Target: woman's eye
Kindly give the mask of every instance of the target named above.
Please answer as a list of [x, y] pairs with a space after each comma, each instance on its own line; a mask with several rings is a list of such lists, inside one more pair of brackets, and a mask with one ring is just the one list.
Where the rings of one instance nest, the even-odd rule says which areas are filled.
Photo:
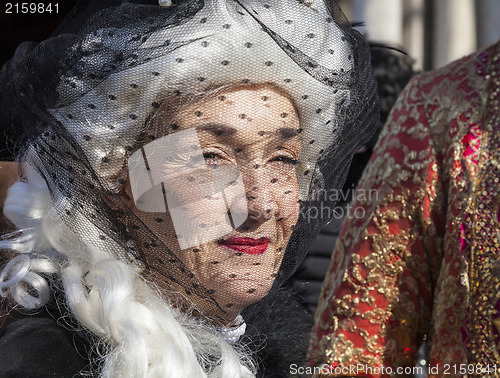
[[221, 164], [225, 159], [219, 154], [215, 152], [205, 152], [203, 155], [204, 158], [206, 163], [211, 164]]
[[285, 164], [289, 164], [294, 165], [297, 163], [297, 160], [292, 158], [291, 156], [282, 155], [284, 156], [279, 155], [281, 156], [277, 156], [270, 160], [270, 162], [281, 162]]

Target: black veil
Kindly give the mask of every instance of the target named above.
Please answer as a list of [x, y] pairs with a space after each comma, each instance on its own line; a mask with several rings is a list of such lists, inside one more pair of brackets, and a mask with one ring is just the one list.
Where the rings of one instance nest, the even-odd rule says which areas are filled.
[[[342, 187], [353, 155], [371, 136], [378, 124], [378, 102], [368, 46], [360, 34], [352, 28], [334, 1], [283, 1], [278, 4], [268, 1], [245, 0], [211, 1], [189, 0], [172, 7], [127, 3], [97, 12], [76, 34], [61, 34], [38, 44], [25, 42], [0, 72], [0, 109], [8, 123], [22, 130], [18, 156], [36, 169], [47, 183], [56, 212], [68, 227], [84, 241], [142, 269], [151, 269], [159, 273], [166, 283], [180, 285], [189, 294], [210, 301], [224, 313], [212, 294], [157, 235], [135, 216], [118, 194], [127, 180], [126, 161], [137, 148], [137, 142], [148, 117], [155, 111], [155, 100], [162, 91], [182, 92], [195, 87], [198, 92], [222, 83], [271, 82], [289, 92], [298, 107], [304, 130], [303, 151], [296, 168], [300, 191], [300, 213], [276, 278], [276, 287], [289, 277], [299, 265], [320, 228], [332, 219], [335, 206], [332, 193]], [[192, 84], [206, 68], [197, 61], [213, 43], [212, 39], [221, 34], [222, 47], [248, 29], [248, 42], [220, 50], [219, 63], [204, 83]], [[190, 77], [182, 77], [176, 67], [191, 60], [193, 68]], [[131, 234], [143, 241], [141, 245], [131, 243]], [[290, 25], [295, 27], [293, 34], [287, 31]]]

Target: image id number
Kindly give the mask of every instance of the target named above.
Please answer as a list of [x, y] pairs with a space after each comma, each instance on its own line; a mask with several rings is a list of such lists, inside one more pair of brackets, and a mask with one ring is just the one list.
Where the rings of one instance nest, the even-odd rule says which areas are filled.
[[5, 3], [5, 14], [26, 14], [30, 13], [32, 14], [55, 13], [59, 13], [59, 3], [51, 3], [47, 4], [41, 3], [30, 3], [27, 2], [23, 3]]

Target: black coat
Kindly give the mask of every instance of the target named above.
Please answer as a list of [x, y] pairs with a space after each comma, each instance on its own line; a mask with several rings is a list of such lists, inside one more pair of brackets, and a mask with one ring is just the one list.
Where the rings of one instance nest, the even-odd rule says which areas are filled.
[[[0, 336], [0, 378], [29, 378], [58, 377], [62, 378], [80, 376], [79, 371], [89, 370], [89, 344], [83, 337], [60, 326], [56, 320], [48, 315], [25, 316], [13, 322], [7, 326]], [[290, 365], [304, 366], [312, 320], [305, 310], [299, 305], [288, 291], [280, 290], [246, 309], [243, 314], [247, 325], [247, 332], [241, 341], [254, 351], [254, 359], [258, 364], [258, 377], [266, 377], [273, 378], [290, 377]]]

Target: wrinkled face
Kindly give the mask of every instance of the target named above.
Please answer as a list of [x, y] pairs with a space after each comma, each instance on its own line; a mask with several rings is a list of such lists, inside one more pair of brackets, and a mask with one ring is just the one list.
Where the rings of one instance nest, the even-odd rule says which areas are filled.
[[[298, 188], [295, 165], [301, 149], [301, 131], [297, 111], [289, 98], [268, 86], [235, 88], [185, 107], [172, 116], [160, 120], [151, 132], [154, 140], [136, 153], [137, 159], [145, 162], [147, 175], [154, 174], [155, 179], [141, 178], [134, 173], [129, 161], [129, 184], [126, 190], [134, 212], [173, 252], [210, 293], [223, 311], [225, 320], [230, 321], [246, 306], [259, 300], [267, 294], [274, 281], [299, 213]], [[150, 180], [157, 185], [156, 203], [145, 189], [136, 189]], [[200, 300], [192, 299], [196, 307], [210, 316], [210, 309]]]

